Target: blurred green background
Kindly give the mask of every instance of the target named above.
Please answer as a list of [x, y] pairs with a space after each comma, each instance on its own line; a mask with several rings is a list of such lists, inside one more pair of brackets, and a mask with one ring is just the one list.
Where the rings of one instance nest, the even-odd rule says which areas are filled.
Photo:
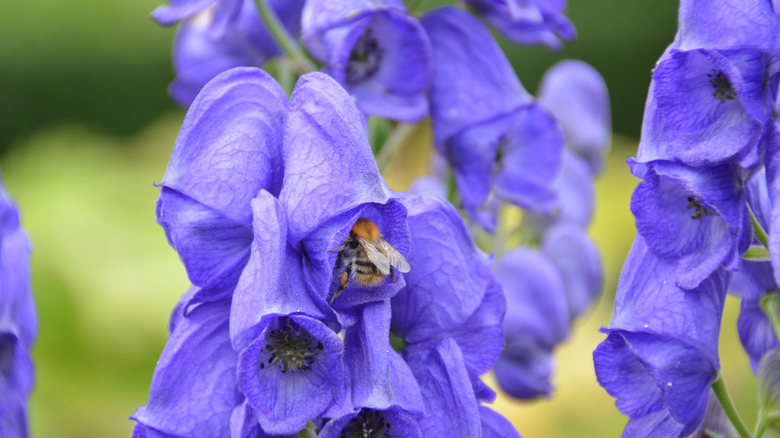
[[[155, 222], [154, 203], [159, 192], [152, 184], [160, 181], [184, 114], [165, 94], [171, 77], [170, 50], [174, 30], [159, 27], [147, 17], [158, 0], [112, 1], [88, 0], [3, 0], [0, 9], [0, 168], [8, 190], [20, 205], [23, 225], [33, 239], [33, 285], [40, 323], [39, 337], [33, 353], [38, 375], [29, 410], [33, 437], [128, 437], [133, 423], [126, 418], [146, 401], [152, 373], [167, 336], [166, 324], [169, 312], [188, 285], [184, 269]], [[592, 63], [604, 76], [610, 88], [615, 136], [606, 172], [598, 182], [598, 208], [591, 231], [603, 252], [607, 280], [602, 303], [576, 322], [572, 336], [556, 353], [558, 368], [554, 381], [558, 389], [553, 399], [521, 403], [502, 397], [495, 404], [527, 437], [617, 437], [626, 421], [594, 378], [591, 352], [604, 337], [597, 330], [609, 322], [617, 277], [635, 232], [628, 206], [634, 181], [624, 163], [635, 151], [651, 68], [676, 31], [676, 1], [666, 0], [570, 0], [569, 15], [579, 31], [578, 39], [556, 54], [543, 49], [504, 46], [525, 86], [534, 91], [544, 70], [560, 58], [580, 58]], [[736, 338], [737, 301], [729, 298], [722, 331], [723, 370], [738, 407], [751, 425], [756, 412], [755, 381]], [[405, 189], [412, 173], [424, 171], [417, 151], [406, 149], [387, 174], [392, 189]]]

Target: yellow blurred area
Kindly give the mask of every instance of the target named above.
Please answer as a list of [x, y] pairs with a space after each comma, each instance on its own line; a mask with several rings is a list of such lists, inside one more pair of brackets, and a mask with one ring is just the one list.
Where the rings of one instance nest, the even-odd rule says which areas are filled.
[[[154, 204], [159, 192], [152, 184], [161, 180], [182, 119], [180, 112], [163, 118], [132, 138], [120, 140], [73, 125], [42, 131], [17, 142], [0, 166], [6, 186], [19, 205], [23, 226], [29, 231], [34, 247], [32, 262], [34, 292], [39, 314], [39, 337], [33, 353], [37, 379], [30, 406], [31, 433], [36, 437], [128, 437], [134, 424], [126, 418], [146, 401], [152, 373], [167, 336], [166, 324], [169, 313], [189, 283], [176, 253], [167, 245], [162, 228], [155, 223]], [[604, 336], [597, 330], [609, 324], [617, 278], [636, 231], [628, 206], [635, 182], [624, 162], [637, 148], [629, 139], [616, 138], [604, 173], [597, 181], [598, 207], [590, 231], [603, 254], [607, 280], [602, 300], [592, 311], [575, 322], [571, 336], [555, 353], [558, 366], [554, 380], [556, 391], [551, 399], [520, 403], [500, 394], [494, 408], [510, 418], [524, 437], [593, 437], [618, 436], [627, 420], [614, 407], [614, 401], [596, 382], [591, 353]], [[721, 353], [726, 380], [739, 409], [751, 426], [757, 409], [754, 377], [735, 333], [739, 302], [729, 297], [723, 323]], [[401, 150], [386, 174], [392, 189], [404, 190], [415, 176], [426, 172], [430, 132], [420, 128], [411, 144]]]

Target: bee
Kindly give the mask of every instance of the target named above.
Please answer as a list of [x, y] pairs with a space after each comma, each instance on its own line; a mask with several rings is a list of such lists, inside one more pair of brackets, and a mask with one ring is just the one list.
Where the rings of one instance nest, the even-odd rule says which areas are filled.
[[391, 280], [395, 280], [394, 268], [403, 273], [409, 272], [410, 266], [406, 259], [381, 236], [377, 227], [372, 221], [360, 218], [353, 226], [347, 238], [336, 250], [338, 254], [335, 265], [333, 270], [343, 270], [339, 277], [339, 287], [329, 302], [330, 305], [340, 294], [346, 286], [350, 278], [363, 287], [368, 287], [376, 285], [383, 281], [386, 276], [390, 275]]

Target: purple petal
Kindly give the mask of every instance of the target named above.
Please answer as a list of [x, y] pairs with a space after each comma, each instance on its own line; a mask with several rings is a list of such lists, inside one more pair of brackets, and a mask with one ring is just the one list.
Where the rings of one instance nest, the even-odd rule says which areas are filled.
[[324, 426], [318, 436], [320, 438], [340, 438], [348, 435], [354, 437], [357, 432], [362, 436], [385, 436], [391, 438], [422, 438], [416, 419], [405, 411], [396, 407], [392, 407], [385, 410], [362, 409], [331, 420]]
[[543, 253], [557, 269], [563, 282], [570, 318], [574, 318], [582, 313], [597, 301], [604, 284], [604, 270], [600, 253], [597, 247], [584, 230], [577, 225], [562, 222], [554, 226], [545, 233], [541, 243]]
[[468, 127], [494, 119], [530, 102], [531, 97], [520, 83], [510, 64], [488, 30], [477, 19], [466, 12], [453, 7], [445, 7], [427, 13], [421, 21], [429, 35], [433, 48], [433, 73], [429, 94], [434, 135], [437, 145], [444, 145], [458, 132]]
[[[766, 174], [769, 200], [771, 200], [771, 205], [770, 224], [775, 224], [780, 223], [780, 135], [777, 134], [780, 129], [780, 119], [776, 119], [772, 124], [766, 154]], [[770, 226], [769, 230], [765, 230], [769, 233], [769, 251], [776, 281], [780, 284], [780, 226]]]
[[369, 146], [362, 118], [352, 102], [350, 96], [331, 78], [321, 73], [310, 73], [300, 78], [291, 99], [290, 109], [285, 131], [284, 157], [285, 165], [284, 185], [280, 194], [280, 200], [288, 216], [289, 241], [295, 246], [305, 237], [331, 219], [356, 209], [367, 203], [385, 204], [389, 198], [389, 192], [378, 170]]
[[753, 301], [742, 299], [741, 310], [737, 323], [738, 334], [743, 347], [748, 355], [754, 374], [758, 369], [758, 363], [764, 354], [770, 350], [780, 348], [780, 342], [777, 338], [771, 321], [766, 314], [761, 308], [758, 301]]
[[303, 278], [303, 268], [300, 255], [290, 247], [287, 241], [287, 231], [285, 214], [277, 200], [267, 192], [263, 190], [252, 202], [254, 229], [254, 237], [249, 261], [243, 271], [236, 287], [232, 302], [230, 320], [231, 338], [236, 349], [241, 350], [260, 334], [259, 322], [268, 314], [287, 314], [300, 313], [319, 318], [323, 317], [317, 305], [313, 302]]
[[521, 333], [515, 333], [507, 338], [506, 346], [494, 368], [495, 377], [501, 389], [512, 397], [520, 399], [531, 399], [542, 396], [550, 396], [553, 392], [554, 388], [551, 382], [551, 378], [555, 367], [551, 349], [540, 344], [532, 335]]
[[509, 251], [496, 265], [495, 276], [503, 288], [507, 303], [507, 312], [504, 324], [507, 338], [510, 339], [521, 334], [534, 337], [543, 345], [551, 349], [567, 337], [569, 328], [569, 316], [563, 282], [555, 266], [541, 253], [536, 250], [522, 248]]
[[[296, 433], [304, 428], [308, 422], [319, 416], [333, 403], [337, 403], [344, 394], [340, 394], [344, 377], [343, 352], [343, 344], [336, 333], [319, 321], [303, 315], [266, 315], [263, 320], [263, 329], [258, 339], [240, 353], [238, 367], [238, 378], [239, 386], [250, 404], [255, 410], [262, 428], [265, 432], [274, 435]], [[269, 354], [269, 348], [274, 346], [270, 338], [272, 331], [279, 329], [286, 324], [290, 324], [308, 333], [313, 342], [320, 342], [322, 349], [310, 346], [315, 349], [310, 369], [298, 369], [293, 363], [293, 368], [284, 371], [282, 364], [272, 363]]]
[[482, 438], [521, 438], [521, 436], [509, 420], [502, 415], [486, 406], [480, 404], [479, 411], [482, 427]]
[[566, 0], [534, 0], [519, 2], [512, 0], [465, 0], [469, 4], [474, 6], [490, 25], [496, 28], [512, 41], [523, 45], [542, 44], [553, 50], [561, 49], [561, 40], [570, 41], [576, 36], [575, 26], [562, 14], [566, 4]]
[[407, 346], [404, 350], [404, 357], [415, 376], [424, 396], [426, 414], [419, 423], [423, 436], [472, 437], [479, 436], [481, 427], [479, 420], [478, 407], [460, 351], [454, 340], [446, 339]]
[[177, 325], [160, 357], [152, 381], [148, 404], [139, 408], [132, 418], [144, 425], [166, 434], [177, 436], [200, 437], [228, 436], [231, 412], [244, 400], [236, 384], [236, 370], [237, 356], [230, 343], [228, 327], [229, 301], [201, 304]]
[[408, 222], [412, 237], [411, 250], [407, 257], [412, 270], [404, 275], [407, 287], [392, 299], [393, 312], [392, 329], [410, 343], [418, 342], [455, 328], [467, 320], [481, 304], [491, 277], [490, 260], [474, 243], [461, 217], [449, 203], [437, 197], [426, 194], [406, 197], [403, 201], [409, 210]]

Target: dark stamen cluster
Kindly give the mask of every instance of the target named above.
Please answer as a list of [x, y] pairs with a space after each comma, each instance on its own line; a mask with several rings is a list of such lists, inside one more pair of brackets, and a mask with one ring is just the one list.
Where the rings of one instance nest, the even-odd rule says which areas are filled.
[[[305, 330], [299, 327], [294, 327], [288, 323], [285, 327], [270, 331], [266, 336], [263, 351], [269, 355], [267, 365], [276, 365], [281, 369], [282, 373], [298, 371], [309, 370], [314, 362], [317, 355], [323, 348], [323, 344], [312, 336]], [[261, 362], [259, 365], [260, 369], [265, 369], [266, 363]]]
[[390, 423], [386, 422], [382, 413], [369, 409], [364, 409], [354, 418], [353, 418], [341, 432], [340, 438], [389, 438]]
[[714, 214], [713, 211], [703, 206], [703, 204], [695, 197], [691, 195], [687, 197], [688, 203], [687, 208], [690, 209], [695, 208], [695, 213], [690, 217], [695, 220], [699, 219], [706, 215], [710, 215]]
[[712, 95], [723, 102], [727, 100], [732, 100], [736, 98], [737, 94], [736, 90], [733, 87], [728, 77], [721, 70], [714, 70], [707, 75], [710, 77], [710, 82], [715, 89]]
[[351, 52], [346, 74], [348, 84], [354, 84], [374, 75], [379, 68], [384, 51], [379, 45], [370, 28], [369, 27], [361, 36], [356, 43]]

